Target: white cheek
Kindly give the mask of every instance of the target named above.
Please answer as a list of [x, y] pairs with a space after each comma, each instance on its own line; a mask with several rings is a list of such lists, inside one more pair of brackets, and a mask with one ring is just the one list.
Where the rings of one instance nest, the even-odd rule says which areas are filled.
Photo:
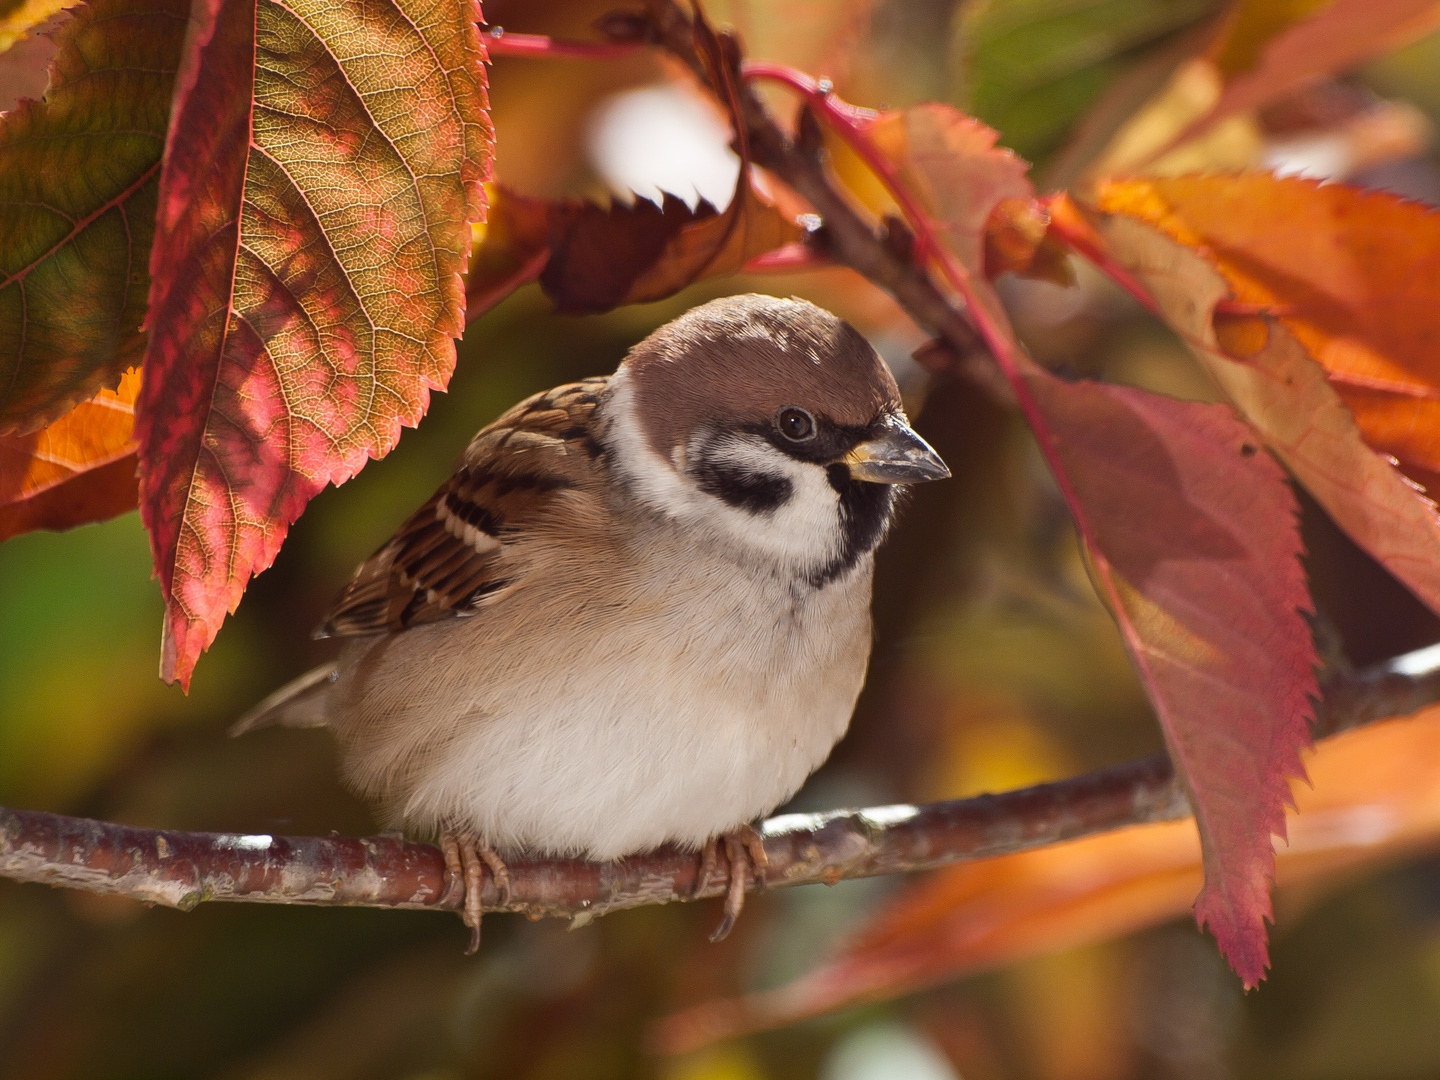
[[773, 511], [758, 513], [731, 505], [714, 496], [696, 491], [698, 498], [704, 500], [705, 513], [734, 541], [788, 566], [808, 568], [826, 564], [838, 555], [841, 543], [839, 496], [822, 466], [796, 460], [755, 436], [733, 436], [709, 448], [709, 460], [732, 465], [759, 476], [783, 477], [791, 483], [791, 496]]
[[615, 464], [640, 499], [659, 512], [745, 554], [804, 573], [826, 565], [839, 555], [842, 544], [838, 495], [821, 466], [797, 461], [757, 437], [736, 436], [709, 454], [759, 474], [785, 477], [793, 487], [789, 500], [769, 513], [758, 513], [731, 505], [701, 490], [685, 472], [686, 461], [667, 462], [651, 448], [634, 416], [633, 394], [623, 374], [612, 378], [606, 409], [613, 414], [606, 435]]

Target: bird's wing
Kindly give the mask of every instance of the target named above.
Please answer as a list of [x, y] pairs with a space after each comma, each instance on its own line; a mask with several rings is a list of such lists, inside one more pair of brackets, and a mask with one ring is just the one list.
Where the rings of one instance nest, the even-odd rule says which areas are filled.
[[366, 635], [474, 614], [509, 587], [502, 553], [508, 539], [525, 532], [553, 506], [562, 493], [593, 486], [597, 449], [589, 425], [606, 378], [592, 378], [535, 395], [518, 405], [477, 434], [463, 456], [455, 474], [399, 529], [393, 538], [359, 568], [316, 632], [319, 637]]

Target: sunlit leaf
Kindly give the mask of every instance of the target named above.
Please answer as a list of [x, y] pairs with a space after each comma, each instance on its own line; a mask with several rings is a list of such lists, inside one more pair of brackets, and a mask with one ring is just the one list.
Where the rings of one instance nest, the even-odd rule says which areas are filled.
[[481, 218], [490, 139], [477, 5], [464, 0], [435, 4], [349, 0], [282, 5], [269, 0], [206, 0], [186, 61], [160, 189], [145, 377], [137, 412], [142, 508], [167, 606], [161, 674], [184, 683], [252, 575], [270, 564], [290, 523], [325, 484], [342, 482], [393, 447], [403, 425], [414, 425], [449, 378], [464, 314], [463, 280], [473, 221]]
[[0, 4], [0, 53], [7, 51], [26, 35], [53, 18], [68, 7], [76, 6], [70, 0], [3, 0]]
[[134, 368], [123, 376], [118, 391], [101, 391], [41, 431], [21, 436], [0, 436], [0, 540], [36, 529], [58, 530], [108, 518], [135, 508], [137, 499], [136, 448], [133, 441], [134, 405], [141, 378]]
[[[1437, 269], [1435, 215], [1387, 196], [1356, 192], [1341, 186], [1252, 176], [1118, 182], [1103, 187], [1097, 224], [1112, 255], [1135, 275], [1235, 404], [1341, 527], [1430, 605], [1440, 611], [1440, 521], [1433, 506], [1387, 460], [1385, 453], [1405, 453], [1405, 460], [1432, 470], [1437, 448], [1434, 409]], [[1230, 296], [1244, 303], [1283, 305], [1280, 318], [1234, 316], [1212, 319], [1215, 303]], [[1366, 425], [1363, 432], [1344, 403], [1353, 400]]]
[[[1050, 847], [956, 866], [911, 887], [878, 913], [834, 958], [789, 986], [739, 999], [707, 1002], [663, 1021], [656, 1041], [672, 1053], [745, 1032], [768, 1029], [864, 1002], [888, 999], [980, 971], [1124, 935], [1181, 915], [1203, 879], [1201, 848], [1193, 822], [1181, 821], [1133, 827]], [[1351, 732], [1324, 741], [1304, 761], [1313, 785], [1296, 790], [1297, 812], [1288, 816], [1289, 843], [1276, 845], [1277, 883], [1282, 888], [1331, 880], [1350, 871], [1433, 845], [1440, 834], [1440, 787], [1433, 764], [1440, 756], [1440, 708]]]
[[126, 368], [139, 365], [145, 344], [139, 328], [145, 311], [148, 261], [168, 112], [189, 9], [186, 0], [92, 0], [58, 29], [50, 84], [43, 101], [26, 100], [0, 118], [0, 388], [0, 431], [35, 431], [103, 387], [115, 387]]

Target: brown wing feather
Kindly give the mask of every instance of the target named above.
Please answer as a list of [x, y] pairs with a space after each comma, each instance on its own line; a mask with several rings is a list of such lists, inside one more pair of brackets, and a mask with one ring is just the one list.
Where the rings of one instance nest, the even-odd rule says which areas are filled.
[[368, 635], [475, 613], [507, 589], [503, 551], [506, 539], [524, 530], [561, 491], [583, 486], [593, 475], [596, 448], [589, 425], [606, 378], [593, 378], [538, 394], [522, 402], [475, 436], [455, 472], [374, 556], [360, 566], [316, 633], [319, 637]]

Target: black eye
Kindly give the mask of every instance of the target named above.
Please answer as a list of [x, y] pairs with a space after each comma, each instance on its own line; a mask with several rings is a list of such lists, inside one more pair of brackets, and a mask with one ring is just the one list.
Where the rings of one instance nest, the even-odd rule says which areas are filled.
[[813, 416], [804, 409], [793, 406], [783, 407], [777, 414], [775, 422], [778, 429], [783, 436], [791, 441], [800, 442], [812, 438], [816, 432], [816, 426]]

